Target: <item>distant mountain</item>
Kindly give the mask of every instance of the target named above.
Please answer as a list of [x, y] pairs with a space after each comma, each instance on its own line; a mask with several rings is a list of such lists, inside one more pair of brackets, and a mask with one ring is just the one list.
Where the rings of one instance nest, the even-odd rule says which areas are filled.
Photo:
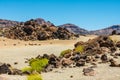
[[[89, 34], [100, 35], [110, 35], [113, 31], [117, 31], [115, 32], [120, 33], [120, 25], [114, 25], [103, 29], [91, 31], [89, 31], [79, 27], [79, 26], [69, 23], [66, 23], [68, 24], [64, 24], [57, 27], [60, 27], [66, 29], [70, 32], [76, 34], [85, 35]], [[44, 19], [40, 18], [35, 18], [37, 19], [32, 19], [25, 22], [21, 22], [15, 21], [10, 20], [0, 19], [0, 33], [2, 31], [1, 28], [2, 28], [16, 27], [17, 25], [17, 27], [20, 26], [20, 27], [23, 26], [29, 25], [34, 26], [34, 25], [39, 26], [45, 26], [43, 27], [48, 26], [46, 27], [56, 26], [54, 24], [49, 21], [45, 21]]]
[[70, 23], [66, 23], [68, 24], [59, 25], [61, 26], [58, 26], [66, 29], [75, 34], [79, 34], [84, 35], [85, 34], [89, 34], [89, 31], [85, 30], [86, 29], [80, 28], [80, 27]]
[[5, 27], [16, 26], [18, 24], [20, 23], [18, 21], [14, 21], [2, 19], [0, 19], [0, 27]]
[[107, 28], [102, 29], [100, 30], [90, 31], [90, 34], [101, 35], [110, 35], [114, 30], [118, 33], [120, 33], [120, 25], [114, 25], [112, 26], [111, 26]]

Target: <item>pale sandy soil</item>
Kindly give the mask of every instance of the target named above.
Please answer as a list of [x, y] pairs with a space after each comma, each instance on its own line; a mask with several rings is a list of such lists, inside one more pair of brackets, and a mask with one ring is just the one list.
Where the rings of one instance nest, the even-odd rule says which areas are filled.
[[[25, 58], [28, 58], [35, 57], [40, 54], [41, 55], [45, 53], [50, 54], [52, 54], [59, 55], [62, 50], [69, 49], [73, 49], [75, 43], [81, 40], [82, 41], [86, 41], [95, 37], [97, 36], [85, 36], [87, 37], [81, 36], [79, 39], [75, 40], [57, 40], [39, 41], [28, 41], [12, 40], [4, 38], [0, 38], [0, 62], [10, 63], [13, 67], [20, 69], [28, 65], [28, 64], [23, 63], [25, 62]], [[120, 68], [115, 68], [109, 67], [109, 64], [99, 64], [97, 68], [95, 68], [96, 72], [96, 75], [94, 76], [83, 76], [82, 72], [83, 68], [83, 67], [79, 68], [70, 68], [60, 69], [56, 69], [51, 72], [46, 73], [42, 73], [43, 79], [44, 80], [120, 80]], [[14, 76], [3, 74], [1, 75], [0, 76], [0, 80], [26, 80], [26, 76]], [[120, 36], [114, 36], [110, 37], [115, 40], [120, 40]], [[14, 62], [18, 62], [18, 64], [16, 65], [14, 65]], [[85, 67], [89, 67], [91, 65], [86, 65]], [[119, 63], [120, 63], [120, 59], [117, 59]], [[70, 78], [71, 74], [73, 77], [74, 78]], [[2, 79], [2, 77], [5, 78], [7, 79]], [[35, 45], [30, 45], [28, 44], [33, 44]]]

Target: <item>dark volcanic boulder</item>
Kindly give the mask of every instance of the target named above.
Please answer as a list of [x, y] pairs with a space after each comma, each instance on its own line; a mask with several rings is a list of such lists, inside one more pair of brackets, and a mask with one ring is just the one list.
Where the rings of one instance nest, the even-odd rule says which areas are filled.
[[116, 44], [117, 45], [115, 46], [120, 48], [120, 42], [119, 40]]
[[100, 45], [100, 47], [113, 47], [114, 46], [114, 42], [107, 36], [100, 36], [97, 41], [98, 41], [98, 42]]
[[18, 69], [13, 68], [10, 64], [2, 63], [0, 63], [0, 74], [4, 74], [17, 75], [22, 75], [22, 71]]
[[108, 60], [108, 58], [106, 54], [103, 54], [101, 57], [102, 62], [107, 62]]
[[4, 74], [9, 73], [7, 74], [12, 74], [13, 72], [12, 68], [10, 64], [0, 63], [0, 74]]

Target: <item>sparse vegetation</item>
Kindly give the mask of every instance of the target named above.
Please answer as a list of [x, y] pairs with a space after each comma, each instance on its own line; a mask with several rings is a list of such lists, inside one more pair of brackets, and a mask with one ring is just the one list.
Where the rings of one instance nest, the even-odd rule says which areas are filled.
[[42, 78], [40, 74], [32, 74], [28, 76], [27, 79], [28, 80], [42, 80]]
[[62, 51], [60, 54], [61, 58], [62, 57], [66, 54], [67, 54], [71, 53], [72, 50], [70, 49], [69, 49]]
[[31, 59], [29, 63], [29, 64], [33, 70], [39, 72], [40, 73], [48, 63], [48, 59], [44, 58], [40, 59]]
[[75, 52], [78, 52], [83, 53], [84, 49], [84, 46], [82, 45], [80, 45], [75, 48]]
[[42, 80], [41, 75], [39, 74], [44, 68], [48, 63], [48, 59], [44, 58], [40, 58], [39, 60], [39, 58], [35, 58], [34, 60], [34, 58], [30, 60], [29, 63], [30, 67], [26, 67], [22, 69], [22, 72], [25, 73], [26, 72], [30, 74], [30, 76], [29, 74], [27, 80]]
[[23, 74], [24, 72], [28, 72], [32, 73], [33, 69], [30, 67], [26, 67], [22, 69]]

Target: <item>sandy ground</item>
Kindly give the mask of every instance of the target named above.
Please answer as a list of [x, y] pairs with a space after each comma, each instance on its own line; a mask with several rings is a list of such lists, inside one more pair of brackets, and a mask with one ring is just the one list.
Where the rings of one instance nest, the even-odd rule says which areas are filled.
[[[4, 38], [0, 38], [0, 62], [10, 63], [13, 67], [20, 69], [23, 68], [29, 64], [23, 63], [25, 62], [25, 58], [28, 58], [35, 57], [40, 54], [41, 55], [45, 53], [48, 54], [52, 54], [59, 55], [62, 50], [68, 49], [72, 49], [74, 48], [74, 44], [79, 41], [86, 41], [95, 37], [97, 36], [85, 36], [87, 37], [82, 36], [79, 39], [75, 40], [57, 40], [39, 41], [28, 41], [12, 40]], [[83, 76], [82, 71], [84, 67], [76, 68], [70, 68], [60, 69], [56, 69], [51, 72], [46, 73], [42, 73], [43, 79], [44, 80], [120, 80], [120, 72], [119, 70], [120, 68], [113, 68], [109, 67], [109, 64], [99, 64], [97, 68], [95, 68], [96, 72], [96, 75], [94, 76]], [[1, 75], [0, 76], [0, 80], [26, 80], [26, 76], [14, 76], [3, 74]], [[120, 36], [114, 36], [110, 37], [115, 40], [120, 40]], [[16, 65], [14, 65], [14, 62], [18, 62], [18, 64]], [[73, 77], [74, 78], [70, 78], [71, 74]], [[89, 67], [89, 65], [84, 66], [87, 67]], [[117, 60], [120, 62], [120, 59]], [[6, 78], [7, 79], [2, 79], [2, 78]]]

